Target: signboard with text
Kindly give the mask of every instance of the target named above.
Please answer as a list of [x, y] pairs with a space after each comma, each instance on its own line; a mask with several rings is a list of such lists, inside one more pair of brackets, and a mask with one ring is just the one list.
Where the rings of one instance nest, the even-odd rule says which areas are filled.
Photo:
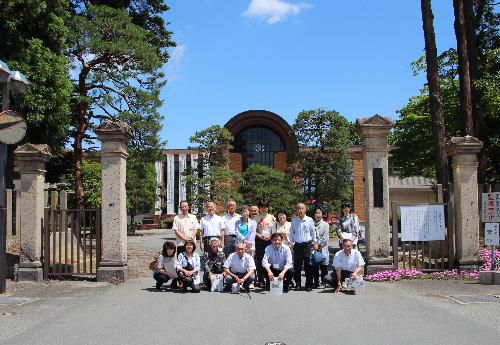
[[500, 244], [500, 238], [499, 223], [485, 223], [485, 245], [495, 246]]
[[500, 192], [492, 192], [490, 193], [482, 193], [482, 222], [500, 222]]
[[444, 205], [416, 205], [412, 206], [401, 206], [401, 241], [422, 241], [445, 240], [446, 233], [445, 220]]

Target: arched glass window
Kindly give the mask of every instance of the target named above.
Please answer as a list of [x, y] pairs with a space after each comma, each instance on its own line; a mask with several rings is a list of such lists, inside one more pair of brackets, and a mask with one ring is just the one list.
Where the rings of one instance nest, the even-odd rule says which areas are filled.
[[266, 127], [258, 126], [254, 127], [249, 127], [237, 134], [234, 141], [234, 150], [243, 154], [243, 169], [245, 169], [252, 164], [260, 164], [265, 166], [274, 167], [274, 153], [285, 151], [285, 147], [281, 137], [272, 130]]

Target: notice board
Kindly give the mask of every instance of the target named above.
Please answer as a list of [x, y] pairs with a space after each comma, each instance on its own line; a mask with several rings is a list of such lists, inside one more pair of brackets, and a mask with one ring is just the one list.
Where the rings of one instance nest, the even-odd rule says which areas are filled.
[[416, 205], [412, 206], [401, 206], [401, 241], [422, 241], [445, 240], [445, 220], [444, 205]]

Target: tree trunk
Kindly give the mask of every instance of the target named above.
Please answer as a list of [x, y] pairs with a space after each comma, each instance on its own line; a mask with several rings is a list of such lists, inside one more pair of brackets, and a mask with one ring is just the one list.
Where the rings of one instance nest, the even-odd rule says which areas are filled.
[[443, 188], [443, 192], [444, 202], [447, 202], [449, 194], [448, 177], [448, 162], [445, 150], [445, 143], [446, 139], [444, 118], [443, 113], [442, 98], [440, 92], [440, 80], [438, 70], [437, 52], [435, 40], [435, 35], [433, 23], [434, 18], [431, 5], [431, 0], [421, 0], [421, 7], [425, 44], [427, 71], [427, 77], [429, 88], [429, 94], [433, 136], [434, 140], [436, 175], [438, 184], [442, 184]]
[[84, 100], [87, 96], [87, 90], [85, 81], [87, 73], [86, 69], [83, 69], [79, 76], [79, 94], [81, 99], [78, 104], [77, 115], [78, 116], [77, 123], [74, 146], [75, 164], [75, 197], [77, 209], [84, 209], [84, 189], [82, 169], [83, 167], [83, 148], [82, 144], [88, 125], [88, 118], [87, 114], [88, 110], [88, 103]]
[[453, 0], [455, 16], [455, 20], [454, 24], [457, 41], [458, 60], [460, 89], [461, 120], [462, 131], [463, 135], [475, 136], [474, 123], [472, 111], [472, 99], [471, 82], [468, 49], [464, 10], [464, 4], [463, 0]]
[[478, 183], [485, 183], [486, 173], [486, 158], [484, 154], [484, 147], [488, 146], [484, 131], [484, 117], [481, 110], [481, 93], [477, 86], [477, 82], [479, 79], [479, 68], [477, 42], [476, 35], [476, 31], [480, 18], [475, 16], [474, 11], [474, 0], [463, 0], [464, 12], [465, 27], [468, 51], [471, 93], [472, 107], [472, 112], [474, 131], [474, 136], [483, 141], [484, 145], [479, 155], [478, 179]]

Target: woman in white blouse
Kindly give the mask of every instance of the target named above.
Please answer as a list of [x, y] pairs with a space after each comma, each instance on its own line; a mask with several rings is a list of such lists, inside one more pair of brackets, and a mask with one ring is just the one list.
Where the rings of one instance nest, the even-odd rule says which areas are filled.
[[291, 246], [290, 241], [289, 243], [289, 238], [291, 223], [287, 221], [287, 215], [288, 217], [286, 210], [282, 209], [277, 213], [277, 220], [275, 230], [272, 232], [274, 233], [276, 232], [282, 234], [283, 239], [282, 243], [286, 245]]
[[187, 287], [191, 287], [191, 291], [197, 293], [201, 291], [200, 281], [201, 282], [199, 271], [200, 273], [200, 256], [195, 252], [196, 246], [194, 241], [190, 239], [185, 242], [185, 252], [179, 254], [177, 262], [177, 273], [180, 281], [182, 282], [184, 291], [187, 291]]

